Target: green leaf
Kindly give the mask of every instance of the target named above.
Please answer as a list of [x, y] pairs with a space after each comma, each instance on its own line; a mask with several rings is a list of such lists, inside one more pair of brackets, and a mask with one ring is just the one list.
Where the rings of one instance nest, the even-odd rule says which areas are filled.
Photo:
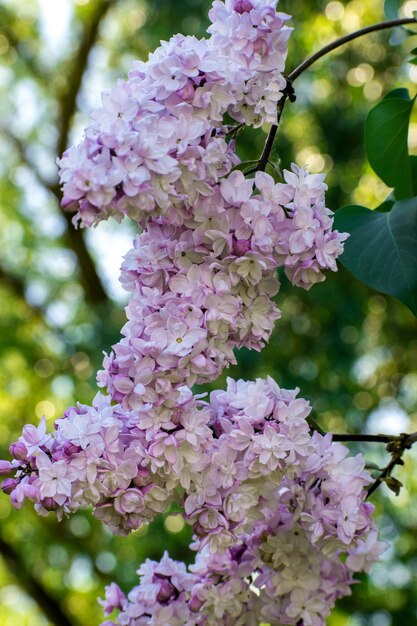
[[395, 200], [391, 199], [391, 196], [380, 205], [375, 210], [379, 212], [390, 212], [395, 202]]
[[415, 57], [413, 58], [409, 60], [408, 59], [408, 63], [410, 63], [416, 65], [417, 65], [417, 57]]
[[414, 155], [409, 157], [410, 161], [411, 173], [412, 181], [414, 190], [414, 194], [417, 195], [417, 156]]
[[367, 462], [365, 466], [365, 469], [380, 471], [382, 471], [382, 469], [375, 463], [371, 462]]
[[410, 94], [408, 89], [406, 88], [397, 88], [389, 92], [384, 96], [384, 100], [392, 98], [399, 98], [405, 100], [410, 101]]
[[390, 476], [388, 476], [381, 479], [397, 497], [400, 493], [401, 488], [404, 484], [399, 480], [394, 477]]
[[417, 317], [417, 197], [396, 202], [391, 211], [383, 213], [355, 205], [343, 207], [335, 214], [335, 226], [338, 230], [349, 232], [351, 236], [345, 244], [345, 251], [341, 258], [342, 264], [357, 278], [367, 285], [383, 293], [398, 297]]
[[395, 195], [397, 200], [412, 197], [413, 193], [410, 164], [408, 154], [408, 130], [411, 111], [415, 100], [410, 100], [406, 90], [402, 89], [391, 93], [374, 107], [367, 116], [365, 127], [365, 145], [368, 159], [376, 174], [390, 187], [395, 188]]
[[398, 17], [399, 9], [399, 0], [385, 0], [384, 5], [384, 12], [387, 18], [391, 20], [392, 19], [394, 19]]

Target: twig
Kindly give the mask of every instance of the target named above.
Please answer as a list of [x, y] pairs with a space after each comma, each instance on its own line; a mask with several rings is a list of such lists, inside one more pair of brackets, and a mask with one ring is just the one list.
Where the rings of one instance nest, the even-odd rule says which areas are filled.
[[[283, 113], [284, 109], [288, 96], [284, 89], [282, 97], [277, 106], [277, 123], [272, 125], [270, 129], [261, 155], [258, 161], [258, 165], [249, 172], [247, 173], [252, 173], [258, 171], [265, 171], [267, 165], [269, 161], [270, 156], [281, 118]], [[293, 93], [292, 84], [290, 87], [292, 93]], [[288, 85], [288, 79], [287, 77], [287, 87]]]
[[230, 129], [226, 134], [226, 136], [234, 138], [233, 137], [238, 134], [241, 129], [247, 125], [244, 123], [239, 123], [239, 124], [232, 126]]
[[340, 442], [371, 442], [388, 443], [392, 442], [395, 437], [388, 435], [377, 435], [355, 434], [333, 434], [332, 437], [333, 441]]
[[394, 20], [379, 23], [360, 29], [333, 41], [309, 57], [293, 70], [288, 77], [291, 83], [302, 73], [318, 60], [330, 52], [355, 39], [370, 33], [395, 27], [413, 23], [416, 24], [417, 20], [414, 18], [402, 18]]
[[[399, 437], [393, 438], [391, 442], [387, 445], [387, 449], [391, 454], [391, 460], [383, 470], [380, 475], [370, 487], [369, 486], [367, 497], [369, 498], [387, 478], [389, 478], [396, 465], [403, 465], [402, 457], [406, 449], [410, 449], [417, 440], [417, 433], [409, 434], [402, 433]], [[399, 487], [401, 487], [401, 483], [397, 482]]]
[[312, 430], [315, 431], [324, 436], [326, 433], [312, 416], [311, 415], [307, 417], [307, 422]]
[[417, 23], [416, 18], [400, 18], [402, 19], [393, 20], [372, 25], [361, 29], [337, 39], [324, 47], [309, 57], [293, 70], [287, 77], [287, 88], [283, 93], [282, 99], [278, 102], [277, 123], [271, 126], [263, 151], [259, 159], [258, 171], [264, 171], [266, 167], [272, 148], [278, 128], [287, 99], [294, 101], [294, 92], [292, 86], [293, 82], [306, 70], [318, 60], [330, 52], [357, 38], [369, 33], [391, 28], [407, 24]]
[[[385, 443], [388, 451], [391, 455], [391, 460], [381, 472], [377, 479], [371, 485], [368, 490], [367, 499], [371, 496], [385, 480], [390, 478], [392, 472], [397, 465], [403, 465], [402, 457], [405, 451], [413, 446], [417, 441], [417, 433], [407, 434], [402, 432], [399, 436], [379, 434], [381, 435], [353, 434], [332, 434], [332, 440], [336, 442], [366, 442]], [[392, 477], [395, 484], [391, 486], [392, 490], [398, 493], [401, 483]], [[309, 421], [314, 430], [316, 426]]]

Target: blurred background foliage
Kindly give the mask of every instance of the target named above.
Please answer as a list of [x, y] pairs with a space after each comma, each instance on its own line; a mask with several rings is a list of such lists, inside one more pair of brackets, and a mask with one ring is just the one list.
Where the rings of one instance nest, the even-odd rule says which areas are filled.
[[[210, 0], [0, 0], [0, 458], [6, 458], [8, 444], [18, 436], [23, 425], [45, 415], [50, 425], [74, 401], [90, 402], [96, 391], [95, 378], [103, 353], [118, 339], [126, 299], [117, 282], [118, 268], [134, 232], [132, 224], [103, 223], [92, 232], [75, 231], [60, 209], [55, 160], [65, 147], [79, 138], [91, 109], [99, 104], [100, 92], [125, 75], [133, 58], [141, 58], [176, 31], [204, 37]], [[301, 386], [302, 394], [313, 402], [315, 417], [322, 427], [336, 432], [396, 433], [417, 430], [417, 348], [416, 321], [403, 304], [370, 291], [342, 269], [308, 293], [288, 287], [285, 278], [277, 302], [284, 313], [270, 344], [261, 354], [242, 351], [230, 375], [248, 378], [270, 374], [285, 387]], [[95, 626], [103, 617], [96, 600], [111, 579], [127, 590], [136, 583], [135, 569], [147, 557], [159, 559], [166, 548], [174, 558], [193, 560], [187, 546], [191, 535], [181, 517], [172, 513], [125, 539], [114, 537], [86, 511], [58, 524], [52, 516], [39, 519], [28, 505], [20, 512], [12, 511], [7, 496], [0, 496], [0, 626]], [[417, 66], [407, 63], [408, 52], [417, 45], [416, 38], [399, 29], [367, 36], [326, 57], [296, 82], [297, 102], [286, 109], [274, 154], [287, 167], [292, 159], [316, 172], [328, 172], [328, 205], [334, 210], [350, 201], [375, 208], [390, 192], [373, 174], [364, 159], [363, 130], [365, 115], [374, 102], [395, 86], [409, 86], [414, 96]], [[392, 546], [362, 585], [356, 586], [352, 597], [340, 603], [327, 623], [331, 626], [400, 626], [417, 624], [417, 453], [406, 454], [406, 466], [396, 473], [406, 486], [396, 498], [383, 487], [375, 498], [381, 534]], [[383, 0], [281, 0], [280, 7], [294, 16], [288, 67], [293, 69], [303, 58], [337, 36], [383, 19]], [[247, 130], [239, 136], [242, 160], [258, 157], [266, 132]], [[360, 446], [371, 461], [385, 465], [385, 451], [374, 446]], [[410, 150], [417, 148], [417, 116], [410, 127]], [[417, 1], [411, 0], [402, 5], [401, 16], [417, 10]]]

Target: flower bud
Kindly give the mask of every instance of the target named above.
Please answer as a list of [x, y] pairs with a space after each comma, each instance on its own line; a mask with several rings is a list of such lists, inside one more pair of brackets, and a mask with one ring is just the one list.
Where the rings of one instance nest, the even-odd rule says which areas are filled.
[[143, 496], [140, 490], [136, 489], [127, 489], [126, 492], [114, 499], [114, 507], [117, 513], [121, 515], [132, 513], [137, 513], [142, 511], [144, 506], [143, 501]]
[[63, 447], [63, 450], [66, 456], [71, 456], [76, 453], [80, 451], [80, 447], [76, 445], [71, 442], [66, 442]]
[[0, 476], [6, 476], [11, 473], [14, 469], [12, 465], [9, 461], [1, 460], [0, 461]]
[[199, 612], [201, 608], [204, 603], [204, 601], [200, 599], [197, 595], [193, 595], [190, 600], [188, 604], [190, 610], [195, 613]]
[[53, 498], [49, 497], [45, 498], [41, 501], [42, 506], [48, 511], [52, 511], [57, 510], [59, 505], [58, 504]]
[[193, 364], [194, 365], [199, 368], [201, 368], [205, 367], [207, 361], [206, 357], [202, 354], [200, 353], [192, 358], [191, 360]]
[[234, 11], [241, 14], [246, 12], [250, 12], [253, 8], [253, 6], [251, 0], [235, 0], [233, 8]]
[[251, 248], [251, 244], [250, 240], [235, 240], [233, 243], [233, 251], [235, 255], [240, 257], [245, 255]]
[[37, 428], [31, 424], [28, 424], [24, 426], [23, 431], [23, 437], [29, 444], [33, 445], [37, 445], [39, 441], [39, 433]]
[[11, 502], [13, 506], [17, 509], [20, 509], [23, 505], [25, 498], [25, 494], [20, 484], [18, 484], [15, 489], [11, 492], [10, 497]]
[[149, 468], [142, 467], [138, 467], [138, 471], [136, 476], [133, 478], [133, 482], [137, 487], [141, 487], [147, 484], [149, 480], [150, 475], [150, 471]]
[[9, 450], [10, 453], [13, 457], [14, 458], [18, 460], [26, 460], [28, 452], [26, 446], [21, 442], [15, 442], [10, 445]]
[[239, 544], [231, 547], [230, 550], [231, 555], [234, 561], [240, 562], [241, 559], [243, 555], [247, 549], [247, 545], [243, 543], [244, 544]]
[[154, 581], [159, 583], [159, 591], [156, 598], [158, 602], [162, 604], [167, 602], [175, 593], [176, 589], [170, 581], [166, 579], [161, 579], [156, 581], [155, 578], [159, 578], [157, 574], [154, 578]]
[[[114, 609], [122, 609], [123, 606], [126, 600], [126, 596], [125, 595], [120, 588], [116, 583], [112, 583], [105, 588], [105, 600], [98, 599], [98, 602], [104, 607], [105, 611], [105, 615], [109, 615]], [[103, 626], [108, 622], [106, 622], [101, 626]], [[107, 623], [110, 624], [110, 622]]]
[[163, 395], [169, 396], [171, 392], [172, 386], [171, 382], [165, 379], [161, 378], [155, 381], [155, 389], [158, 394]]
[[195, 94], [195, 89], [193, 83], [189, 80], [185, 86], [177, 92], [178, 95], [181, 99], [189, 101], [192, 100]]
[[38, 491], [34, 485], [28, 484], [24, 484], [23, 486], [22, 484], [22, 489], [25, 496], [26, 496], [33, 501], [37, 499]]
[[9, 495], [12, 493], [19, 483], [19, 479], [7, 478], [2, 483], [2, 487], [1, 485], [2, 490], [5, 494]]

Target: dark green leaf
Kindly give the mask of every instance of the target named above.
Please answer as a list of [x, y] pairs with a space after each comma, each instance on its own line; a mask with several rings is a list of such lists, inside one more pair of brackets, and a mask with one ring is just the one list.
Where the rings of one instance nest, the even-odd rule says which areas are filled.
[[417, 65], [417, 57], [413, 57], [415, 58], [410, 59], [408, 62], [412, 64]]
[[413, 185], [414, 190], [414, 194], [417, 195], [417, 156], [412, 156], [408, 157], [410, 158], [411, 174]]
[[386, 477], [384, 477], [381, 479], [397, 497], [400, 493], [401, 488], [404, 484], [399, 480], [394, 477], [390, 476]]
[[382, 469], [375, 463], [371, 462], [367, 462], [365, 466], [365, 469], [371, 470], [382, 471]]
[[385, 95], [383, 99], [386, 100], [392, 98], [399, 98], [405, 100], [410, 101], [410, 94], [408, 89], [406, 88], [396, 88]]
[[408, 131], [410, 115], [415, 100], [406, 99], [406, 90], [396, 90], [396, 94], [390, 94], [374, 107], [368, 114], [365, 127], [365, 143], [368, 159], [372, 167], [379, 177], [390, 187], [395, 188], [395, 195], [398, 200], [411, 197], [413, 193], [410, 164], [408, 154]]
[[342, 264], [357, 278], [369, 286], [381, 292], [397, 297], [417, 316], [417, 197], [396, 202], [391, 211], [383, 213], [353, 205], [342, 208], [335, 214], [335, 225], [338, 230], [349, 232], [351, 236], [345, 244], [345, 251], [341, 259]]
[[389, 212], [392, 208], [394, 206], [395, 200], [391, 199], [391, 197], [390, 197], [386, 200], [380, 205], [378, 207], [376, 210], [379, 212]]

